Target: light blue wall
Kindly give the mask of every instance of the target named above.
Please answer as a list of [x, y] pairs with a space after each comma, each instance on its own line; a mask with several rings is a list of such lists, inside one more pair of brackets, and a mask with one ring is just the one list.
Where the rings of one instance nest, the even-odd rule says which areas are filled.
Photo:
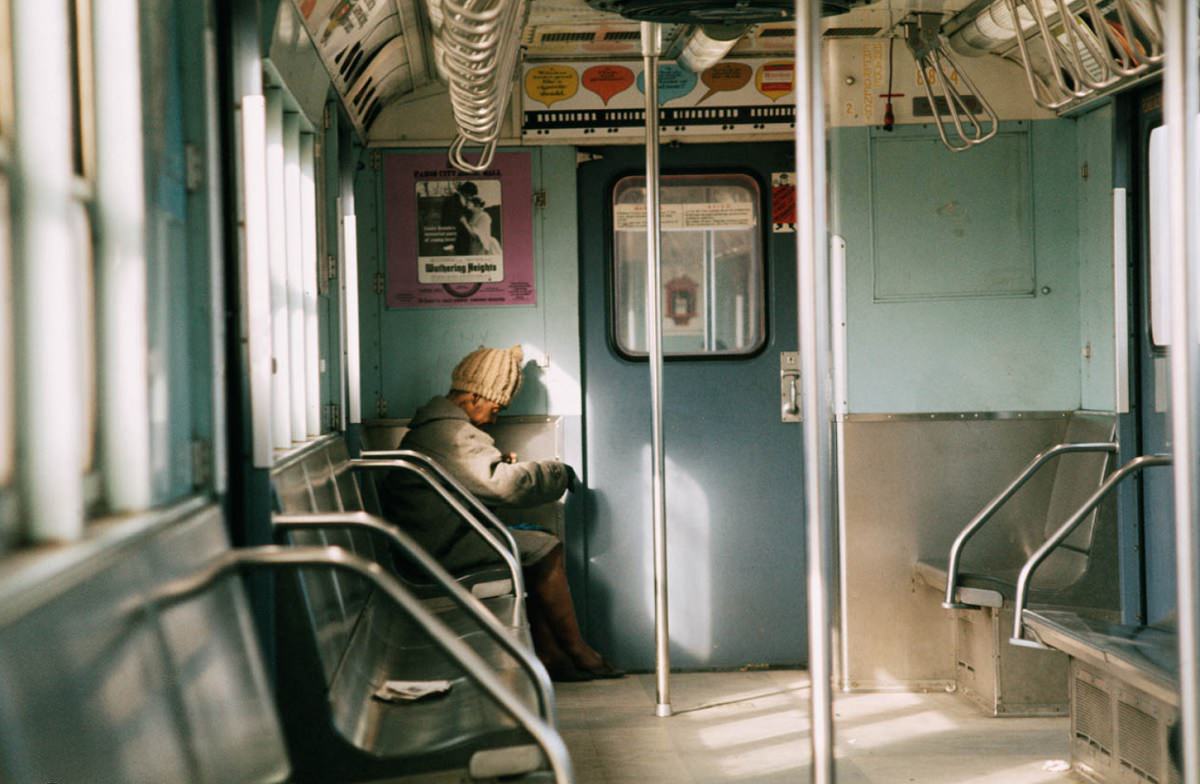
[[[846, 239], [850, 408], [852, 412], [912, 412], [1076, 409], [1081, 402], [1078, 236], [1079, 207], [1075, 123], [1070, 120], [1004, 123], [1004, 146], [980, 157], [986, 147], [955, 155], [941, 148], [929, 126], [904, 126], [891, 135], [868, 128], [838, 128], [830, 131], [831, 230]], [[883, 214], [912, 216], [907, 230], [894, 219], [874, 220]], [[1033, 286], [1021, 293], [1021, 268], [1031, 271]], [[878, 293], [879, 274], [887, 274], [890, 288]], [[961, 253], [961, 267], [946, 263], [950, 253]], [[907, 267], [915, 271], [911, 281], [896, 276]]]
[[[1007, 123], [994, 145], [955, 155], [941, 149], [932, 128], [908, 125], [889, 135], [866, 127], [830, 130], [831, 229], [847, 241], [850, 399], [851, 412], [903, 412], [1110, 409], [1112, 404], [1111, 295], [1111, 108], [1105, 106], [1078, 119]], [[524, 344], [530, 359], [550, 367], [527, 366], [526, 385], [510, 410], [512, 414], [580, 414], [575, 148], [530, 148], [535, 190], [545, 190], [548, 203], [533, 213], [539, 302], [533, 307], [389, 310], [375, 291], [375, 275], [385, 270], [381, 172], [365, 161], [356, 185], [360, 231], [364, 418], [375, 418], [381, 397], [388, 417], [405, 417], [432, 395], [445, 391], [453, 364], [474, 346]], [[895, 215], [911, 215], [908, 231]], [[1089, 165], [1089, 178], [1079, 177], [1083, 162]], [[1090, 342], [1091, 359], [1082, 357]]]
[[520, 343], [526, 348], [525, 382], [508, 413], [560, 415], [577, 418], [581, 413], [578, 299], [578, 269], [575, 148], [542, 147], [521, 151], [531, 156], [533, 191], [545, 191], [545, 207], [535, 208], [533, 216], [537, 305], [494, 308], [388, 309], [375, 289], [375, 275], [386, 272], [382, 171], [368, 165], [361, 170], [356, 189], [359, 229], [363, 373], [363, 410], [365, 419], [377, 417], [377, 395], [386, 401], [387, 417], [407, 417], [431, 396], [447, 392], [452, 368], [465, 354], [481, 345], [504, 347]]
[[1082, 408], [1096, 410], [1113, 410], [1114, 402], [1113, 280], [1113, 134], [1114, 110], [1110, 103], [1077, 118], [1077, 168], [1082, 173], [1086, 166], [1087, 178], [1079, 177], [1079, 254], [1081, 381]]

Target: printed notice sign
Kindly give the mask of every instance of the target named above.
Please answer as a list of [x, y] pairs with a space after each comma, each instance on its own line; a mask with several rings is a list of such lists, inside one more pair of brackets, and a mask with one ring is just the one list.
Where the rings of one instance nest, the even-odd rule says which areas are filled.
[[444, 156], [392, 154], [383, 159], [388, 246], [387, 306], [395, 308], [430, 307], [487, 307], [536, 304], [532, 233], [532, 193], [530, 159], [527, 153], [500, 153], [489, 170], [468, 175], [448, 167]]
[[[660, 223], [664, 231], [742, 229], [755, 226], [755, 205], [750, 202], [716, 202], [712, 203], [693, 203], [661, 204], [660, 209]], [[614, 228], [618, 231], [646, 231], [646, 208], [644, 204], [617, 204], [614, 208]]]

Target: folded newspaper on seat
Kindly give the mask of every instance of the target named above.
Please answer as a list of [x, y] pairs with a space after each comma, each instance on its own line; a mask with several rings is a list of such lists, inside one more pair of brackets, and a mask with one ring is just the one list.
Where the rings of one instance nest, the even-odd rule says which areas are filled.
[[389, 680], [372, 695], [378, 699], [390, 702], [416, 701], [432, 696], [448, 693], [452, 686], [452, 682], [447, 680], [412, 681]]

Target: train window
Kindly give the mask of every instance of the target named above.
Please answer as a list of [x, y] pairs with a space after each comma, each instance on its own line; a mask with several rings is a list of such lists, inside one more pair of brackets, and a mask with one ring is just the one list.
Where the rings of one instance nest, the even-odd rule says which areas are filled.
[[[12, 319], [13, 307], [12, 286], [10, 215], [7, 168], [8, 164], [8, 137], [10, 130], [12, 105], [11, 59], [12, 51], [9, 29], [9, 2], [0, 0], [0, 487], [6, 486], [12, 478], [15, 450], [15, 417], [13, 347], [14, 337]], [[3, 549], [3, 537], [0, 535], [0, 549]]]
[[0, 487], [6, 486], [11, 479], [14, 465], [14, 443], [15, 439], [13, 345], [12, 315], [13, 311], [9, 222], [9, 203], [7, 181], [3, 167], [5, 162], [0, 156]]
[[[93, 470], [98, 423], [97, 358], [98, 348], [96, 342], [95, 259], [94, 240], [89, 213], [86, 204], [77, 203], [72, 205], [71, 224], [72, 237], [76, 250], [77, 267], [81, 276], [81, 284], [78, 289], [80, 298], [77, 306], [79, 315], [78, 325], [82, 328], [80, 366], [83, 385], [81, 403], [83, 408], [84, 436], [83, 462], [82, 469], [85, 475]], [[91, 505], [100, 499], [91, 496], [88, 500]], [[99, 494], [97, 489], [92, 495]]]
[[1169, 181], [1169, 167], [1168, 140], [1165, 125], [1151, 130], [1149, 146], [1149, 181], [1150, 291], [1151, 337], [1155, 347], [1164, 347], [1170, 344], [1171, 327], [1169, 289], [1170, 264]]
[[[763, 252], [761, 230], [761, 196], [757, 181], [744, 174], [664, 175], [661, 186], [662, 256], [662, 289], [660, 299], [664, 355], [672, 356], [741, 355], [756, 352], [765, 341]], [[630, 356], [646, 355], [646, 218], [644, 177], [632, 176], [621, 179], [614, 187], [612, 203], [614, 310], [613, 329], [616, 347]]]
[[[80, 359], [83, 384], [84, 432], [83, 471], [87, 475], [94, 469], [98, 425], [97, 352], [95, 265], [96, 261], [94, 234], [92, 227], [94, 200], [94, 119], [95, 115], [94, 90], [92, 0], [71, 0], [68, 5], [71, 66], [70, 77], [72, 131], [72, 166], [77, 178], [71, 219], [73, 236], [81, 278], [79, 311], [82, 330]], [[88, 501], [91, 506], [99, 501], [98, 483], [91, 481]]]

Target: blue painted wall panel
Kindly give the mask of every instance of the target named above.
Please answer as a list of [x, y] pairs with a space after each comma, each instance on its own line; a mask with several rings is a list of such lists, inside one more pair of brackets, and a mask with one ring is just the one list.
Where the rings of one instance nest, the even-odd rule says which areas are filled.
[[534, 236], [537, 301], [536, 306], [458, 309], [386, 309], [374, 288], [375, 274], [386, 272], [381, 171], [362, 171], [358, 185], [359, 230], [363, 323], [364, 417], [374, 417], [376, 391], [384, 397], [389, 417], [407, 417], [430, 397], [448, 391], [451, 370], [464, 355], [480, 345], [504, 347], [520, 343], [526, 348], [525, 383], [507, 413], [578, 416], [582, 413], [579, 361], [578, 295], [574, 148], [544, 148], [522, 151], [531, 156], [534, 189], [546, 192], [546, 207], [534, 210]]
[[1081, 378], [1081, 405], [1085, 409], [1111, 411], [1114, 406], [1113, 277], [1113, 106], [1107, 104], [1077, 119], [1077, 166], [1081, 173], [1086, 165], [1087, 178], [1078, 178], [1079, 202], [1079, 255]]
[[948, 151], [938, 138], [919, 128], [908, 127], [891, 134], [873, 132], [871, 143], [874, 298], [875, 302], [1034, 295], [1035, 264], [1030, 175], [1030, 139], [1024, 128], [1001, 134], [965, 156]]
[[[1073, 120], [1005, 124], [1004, 132], [1029, 136], [1030, 190], [1024, 197], [1032, 204], [1036, 297], [930, 299], [884, 303], [875, 300], [874, 255], [894, 253], [884, 242], [876, 249], [873, 214], [895, 205], [873, 205], [871, 166], [876, 154], [871, 128], [837, 128], [830, 131], [831, 229], [847, 241], [849, 373], [850, 409], [854, 412], [911, 412], [1076, 409], [1080, 404], [1077, 170]], [[1002, 187], [1014, 176], [1000, 156], [990, 173], [960, 162], [973, 151], [955, 157], [948, 154], [937, 164], [944, 169], [934, 178], [921, 179], [918, 172], [908, 181], [909, 198], [942, 205], [961, 200], [954, 185], [956, 172]], [[883, 267], [925, 269], [943, 249], [931, 240], [926, 246], [914, 245], [900, 258], [886, 260]], [[999, 269], [1009, 269], [1010, 247], [979, 246], [976, 271], [994, 262]], [[886, 190], [891, 200], [905, 198], [901, 187]], [[913, 127], [904, 133], [933, 135], [932, 129]], [[974, 180], [965, 187], [974, 192], [982, 184]], [[945, 189], [943, 193], [928, 193], [929, 186]]]

